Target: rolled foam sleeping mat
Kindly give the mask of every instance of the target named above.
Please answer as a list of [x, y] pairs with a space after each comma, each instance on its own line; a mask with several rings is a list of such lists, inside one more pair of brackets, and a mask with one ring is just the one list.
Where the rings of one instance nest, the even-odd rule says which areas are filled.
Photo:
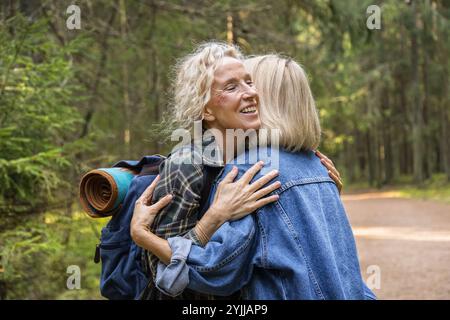
[[135, 174], [123, 168], [118, 167], [112, 168], [102, 168], [89, 171], [82, 178], [79, 187], [79, 193], [81, 204], [88, 215], [94, 218], [98, 218], [111, 216], [118, 212], [125, 197], [132, 180], [134, 178]]

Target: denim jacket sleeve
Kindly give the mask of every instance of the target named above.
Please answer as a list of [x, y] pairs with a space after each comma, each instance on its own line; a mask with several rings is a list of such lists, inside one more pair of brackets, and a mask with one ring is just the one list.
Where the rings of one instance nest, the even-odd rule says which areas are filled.
[[181, 294], [186, 287], [195, 291], [210, 294], [226, 296], [232, 294], [247, 284], [251, 277], [254, 266], [259, 259], [260, 253], [257, 245], [255, 219], [252, 214], [240, 220], [224, 223], [213, 236], [205, 247], [194, 245], [190, 239], [178, 237], [168, 239], [172, 252], [172, 256], [169, 266], [159, 262], [156, 277], [156, 287], [167, 295], [174, 296]]
[[376, 296], [370, 288], [364, 283], [363, 284], [364, 296], [365, 300], [376, 300], [377, 298]]

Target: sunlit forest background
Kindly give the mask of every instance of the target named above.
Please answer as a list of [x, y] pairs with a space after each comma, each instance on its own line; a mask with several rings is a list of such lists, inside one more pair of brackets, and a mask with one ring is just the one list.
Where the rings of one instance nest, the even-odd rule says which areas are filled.
[[[443, 0], [255, 0], [251, 1], [213, 0], [106, 0], [90, 1], [0, 0], [0, 299], [98, 299], [100, 265], [94, 264], [93, 253], [105, 220], [90, 220], [79, 208], [77, 195], [80, 176], [89, 169], [110, 165], [121, 159], [138, 159], [144, 155], [168, 152], [172, 146], [157, 126], [163, 119], [170, 100], [171, 68], [178, 58], [191, 51], [196, 44], [211, 39], [235, 42], [246, 54], [281, 53], [292, 57], [303, 65], [308, 74], [320, 113], [323, 135], [320, 150], [332, 159], [344, 178], [344, 190], [396, 188], [408, 195], [450, 199], [450, 117], [449, 98], [450, 2]], [[76, 264], [82, 271], [81, 290], [67, 290], [67, 268]], [[68, 30], [66, 23], [69, 15], [66, 11], [70, 4], [79, 5], [81, 12], [81, 29]], [[377, 4], [381, 9], [381, 30], [367, 28], [367, 6]]]

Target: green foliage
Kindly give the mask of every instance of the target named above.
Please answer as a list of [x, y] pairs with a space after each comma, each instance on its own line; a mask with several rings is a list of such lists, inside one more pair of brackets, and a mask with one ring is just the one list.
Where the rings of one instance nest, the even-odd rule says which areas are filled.
[[63, 48], [48, 37], [48, 25], [46, 20], [39, 20], [32, 23], [19, 14], [1, 23], [0, 36], [0, 114], [0, 214], [22, 211], [28, 211], [48, 203], [57, 188], [71, 188], [65, 181], [76, 152], [70, 145], [76, 143], [76, 130], [82, 120], [75, 106], [77, 85], [73, 80], [74, 72], [70, 58], [70, 54], [79, 49], [81, 44], [77, 42], [69, 43]]
[[[62, 46], [48, 36], [49, 28], [48, 21], [43, 19], [32, 21], [18, 14], [0, 22], [0, 190], [0, 296], [8, 298], [56, 298], [65, 292], [66, 267], [70, 264], [87, 265], [86, 251], [80, 251], [80, 245], [85, 241], [95, 241], [91, 234], [81, 241], [73, 242], [68, 238], [71, 233], [75, 234], [82, 225], [63, 215], [61, 211], [47, 211], [51, 208], [63, 208], [72, 202], [77, 185], [72, 182], [79, 169], [75, 161], [76, 157], [91, 145], [77, 136], [82, 119], [76, 106], [80, 89], [78, 82], [74, 80], [76, 70], [73, 65], [72, 55], [85, 46], [82, 40], [75, 39]], [[98, 284], [92, 283], [99, 278], [91, 273], [86, 276], [86, 288], [98, 291]], [[48, 223], [49, 215], [61, 215], [52, 223]], [[90, 291], [85, 297], [96, 297]]]
[[415, 186], [411, 180], [407, 182], [402, 184], [398, 190], [403, 197], [410, 198], [442, 201], [450, 204], [450, 183], [448, 183], [447, 178], [444, 174], [435, 174], [421, 187]]
[[391, 196], [397, 197], [439, 201], [450, 204], [450, 184], [444, 174], [435, 174], [420, 187], [415, 184], [411, 175], [397, 177], [395, 181], [392, 181], [390, 185], [377, 190], [371, 187], [368, 183], [363, 181], [345, 185], [344, 192], [347, 193], [357, 193], [363, 191], [367, 192], [384, 191], [389, 192]]
[[[99, 286], [100, 265], [94, 264], [93, 257], [95, 246], [97, 242], [100, 228], [105, 222], [97, 220], [93, 221], [86, 218], [85, 214], [79, 211], [66, 216], [60, 212], [50, 211], [42, 215], [33, 215], [14, 229], [3, 232], [0, 236], [0, 264], [2, 268], [0, 275], [0, 281], [5, 285], [6, 299], [100, 299]], [[77, 290], [68, 290], [66, 283], [68, 277], [67, 268], [72, 265], [79, 266], [81, 273], [81, 288]]]

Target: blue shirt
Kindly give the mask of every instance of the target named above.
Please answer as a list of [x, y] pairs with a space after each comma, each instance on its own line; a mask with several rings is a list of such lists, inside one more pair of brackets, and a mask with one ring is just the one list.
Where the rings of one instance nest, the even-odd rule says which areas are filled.
[[[283, 184], [276, 192], [280, 197], [277, 202], [264, 206], [255, 213], [236, 221], [224, 223], [214, 235], [205, 247], [194, 245], [190, 239], [178, 237], [168, 239], [172, 252], [171, 263], [167, 266], [160, 262], [157, 269], [156, 284], [159, 289], [167, 294], [174, 296], [179, 294], [186, 288], [205, 293], [220, 295], [230, 295], [238, 290], [242, 290], [242, 298], [247, 299], [376, 299], [364, 283], [361, 274], [354, 237], [337, 189], [333, 181], [329, 177], [326, 169], [312, 152], [298, 152], [294, 153], [281, 150], [278, 154], [277, 164], [280, 173], [277, 179]], [[258, 159], [270, 164], [274, 150], [259, 149]], [[253, 164], [247, 162], [238, 166], [240, 176]], [[227, 165], [222, 177], [230, 171], [233, 166]], [[266, 172], [262, 171], [254, 180], [259, 178]], [[243, 157], [249, 157], [248, 151]]]

